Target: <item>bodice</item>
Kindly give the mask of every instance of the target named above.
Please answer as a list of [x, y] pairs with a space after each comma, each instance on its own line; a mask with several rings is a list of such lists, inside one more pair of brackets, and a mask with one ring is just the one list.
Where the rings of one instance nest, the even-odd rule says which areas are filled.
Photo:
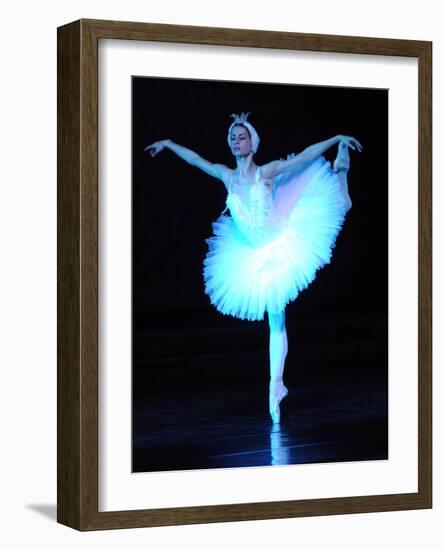
[[229, 208], [232, 217], [241, 233], [254, 245], [261, 245], [271, 240], [277, 236], [285, 225], [286, 219], [277, 212], [274, 204], [272, 192], [272, 181], [262, 177], [260, 167], [258, 167], [253, 181], [250, 185], [244, 187], [245, 192], [241, 194], [235, 191], [235, 187], [239, 187], [234, 179], [230, 181], [228, 195], [226, 201], [226, 208]]

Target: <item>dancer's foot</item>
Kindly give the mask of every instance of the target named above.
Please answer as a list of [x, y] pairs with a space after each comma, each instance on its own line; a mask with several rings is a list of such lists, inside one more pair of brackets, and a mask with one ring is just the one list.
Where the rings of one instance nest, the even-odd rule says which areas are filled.
[[281, 380], [276, 382], [271, 381], [269, 388], [269, 410], [272, 420], [274, 424], [280, 424], [280, 403], [288, 394], [288, 390]]
[[348, 145], [341, 141], [338, 146], [338, 153], [336, 158], [333, 164], [333, 168], [335, 173], [342, 172], [347, 173], [349, 169], [350, 165], [350, 158], [349, 154]]

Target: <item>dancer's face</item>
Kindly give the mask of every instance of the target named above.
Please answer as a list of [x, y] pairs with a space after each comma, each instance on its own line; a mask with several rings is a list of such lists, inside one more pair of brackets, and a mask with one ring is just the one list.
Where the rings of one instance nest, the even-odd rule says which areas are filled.
[[239, 126], [234, 126], [231, 131], [230, 138], [230, 142], [232, 153], [236, 156], [240, 156], [247, 155], [251, 152], [252, 148], [251, 139], [248, 131], [245, 127]]

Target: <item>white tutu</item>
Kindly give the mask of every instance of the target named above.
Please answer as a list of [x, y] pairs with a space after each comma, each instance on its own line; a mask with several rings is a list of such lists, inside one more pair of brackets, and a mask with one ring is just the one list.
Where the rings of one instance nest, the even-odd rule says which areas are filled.
[[248, 320], [263, 320], [265, 312], [278, 313], [314, 280], [317, 270], [330, 262], [336, 239], [345, 219], [346, 209], [337, 174], [333, 172], [330, 163], [321, 155], [299, 174], [286, 173], [275, 178], [272, 193], [266, 186], [258, 168], [255, 183], [250, 187], [249, 201], [243, 199], [230, 188], [226, 202], [232, 217], [223, 214], [212, 224], [214, 235], [206, 240], [209, 250], [204, 261], [203, 271], [205, 288], [211, 302], [221, 313]]

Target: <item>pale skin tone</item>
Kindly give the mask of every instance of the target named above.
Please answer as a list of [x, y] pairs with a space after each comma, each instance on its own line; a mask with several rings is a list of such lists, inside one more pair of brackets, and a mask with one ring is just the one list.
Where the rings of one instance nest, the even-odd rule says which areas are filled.
[[[166, 148], [172, 151], [185, 161], [212, 176], [222, 181], [228, 190], [231, 179], [235, 178], [236, 184], [246, 189], [254, 182], [254, 177], [258, 167], [255, 163], [251, 140], [248, 130], [242, 126], [233, 126], [230, 135], [230, 145], [231, 151], [236, 161], [236, 168], [232, 169], [222, 164], [211, 163], [192, 150], [177, 144], [168, 139], [155, 142], [143, 149], [153, 157]], [[283, 395], [281, 390], [285, 358], [287, 353], [287, 339], [285, 323], [285, 310], [278, 313], [268, 315], [270, 334], [270, 412], [274, 423], [279, 423], [280, 419], [279, 402]], [[303, 167], [335, 145], [344, 146], [356, 151], [361, 152], [363, 148], [359, 141], [352, 137], [343, 135], [339, 135], [315, 144], [308, 147], [298, 154], [290, 155], [287, 160], [275, 160], [261, 166], [262, 178], [268, 181], [264, 184], [272, 189], [273, 181], [275, 177], [287, 171]], [[346, 210], [350, 209], [352, 204], [348, 192], [346, 173], [339, 171], [338, 175], [341, 185], [341, 191], [346, 204]]]
[[[254, 161], [251, 141], [247, 128], [237, 126], [232, 129], [230, 139], [231, 150], [236, 160], [237, 166], [234, 170], [222, 164], [212, 163], [203, 158], [199, 154], [168, 139], [155, 142], [143, 150], [149, 151], [152, 158], [164, 149], [168, 148], [190, 164], [199, 168], [208, 174], [223, 181], [226, 187], [231, 176], [235, 174], [239, 176], [239, 180], [249, 180], [255, 173], [257, 166]], [[308, 147], [300, 153], [287, 160], [275, 160], [261, 166], [263, 178], [272, 180], [277, 176], [313, 160], [333, 146], [341, 142], [345, 143], [353, 150], [362, 151], [362, 146], [354, 137], [340, 135], [331, 138]]]

